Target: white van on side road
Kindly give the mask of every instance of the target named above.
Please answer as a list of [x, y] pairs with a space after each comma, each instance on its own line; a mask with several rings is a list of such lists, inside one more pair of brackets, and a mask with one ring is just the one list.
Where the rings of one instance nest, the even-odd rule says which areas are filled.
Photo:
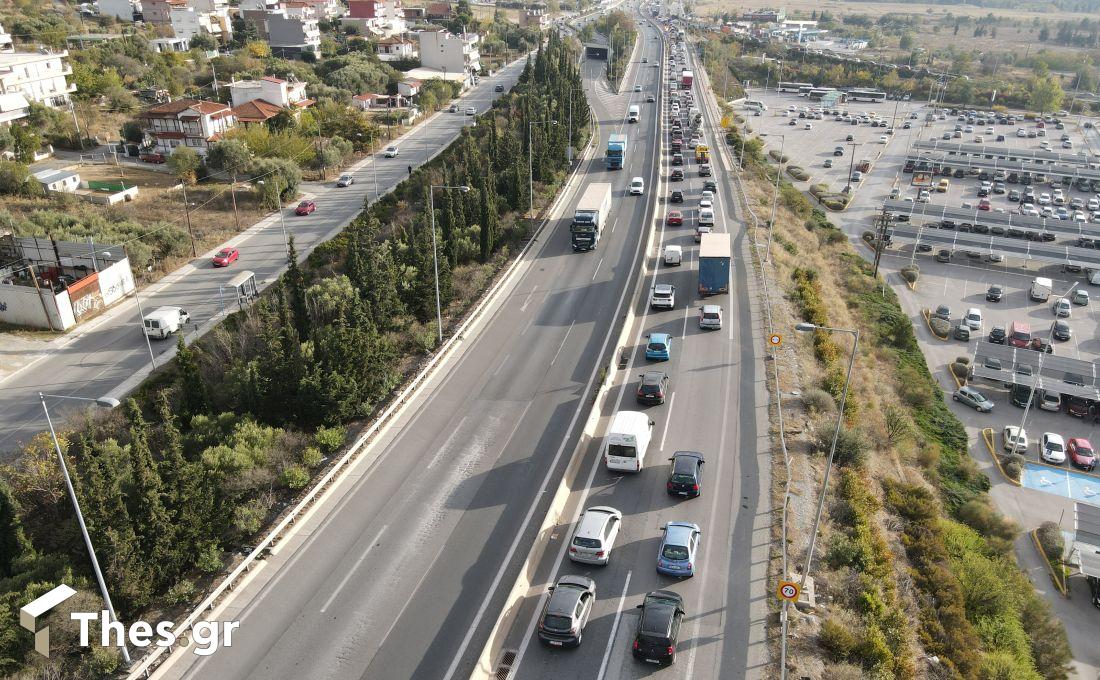
[[612, 470], [636, 472], [641, 470], [655, 423], [644, 413], [632, 411], [620, 411], [615, 416], [604, 440], [604, 456], [607, 469]]
[[156, 309], [143, 318], [144, 331], [150, 338], [164, 339], [181, 329], [189, 320], [188, 312], [179, 307], [164, 306]]

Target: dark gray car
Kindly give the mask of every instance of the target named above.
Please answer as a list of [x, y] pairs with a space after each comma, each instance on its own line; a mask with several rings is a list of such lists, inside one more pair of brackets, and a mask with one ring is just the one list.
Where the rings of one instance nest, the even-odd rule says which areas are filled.
[[538, 636], [541, 641], [551, 646], [561, 647], [568, 646], [575, 647], [581, 643], [583, 632], [591, 613], [596, 593], [595, 581], [586, 577], [574, 575], [563, 575], [549, 590], [549, 594], [538, 623]]

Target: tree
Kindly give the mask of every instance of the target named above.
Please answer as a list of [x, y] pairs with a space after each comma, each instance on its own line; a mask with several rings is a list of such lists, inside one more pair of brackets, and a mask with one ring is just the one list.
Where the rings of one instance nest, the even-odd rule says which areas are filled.
[[195, 151], [189, 147], [181, 146], [175, 149], [167, 161], [168, 166], [176, 177], [186, 184], [192, 184], [196, 182], [198, 170], [202, 167], [202, 157]]
[[22, 125], [16, 124], [11, 126], [12, 148], [16, 160], [22, 163], [30, 163], [34, 161], [34, 155], [42, 145], [42, 136], [30, 125]]
[[211, 168], [227, 172], [235, 183], [238, 174], [245, 171], [252, 158], [252, 154], [247, 145], [241, 139], [225, 139], [214, 143], [207, 154], [206, 163]]
[[193, 345], [188, 347], [181, 332], [177, 337], [177, 352], [176, 357], [177, 381], [181, 394], [180, 408], [182, 417], [186, 420], [195, 415], [205, 414], [209, 407], [209, 399], [204, 381], [200, 370], [198, 351]]
[[7, 578], [13, 574], [12, 567], [14, 561], [21, 556], [27, 545], [18, 516], [18, 510], [10, 490], [4, 482], [0, 479], [0, 578]]
[[28, 167], [21, 163], [14, 161], [0, 160], [0, 195], [32, 195], [40, 193], [40, 185], [32, 178]]
[[290, 298], [290, 309], [295, 327], [300, 338], [309, 338], [309, 319], [306, 304], [306, 294], [305, 277], [297, 261], [297, 254], [294, 242], [294, 236], [290, 234], [288, 245], [288, 270], [286, 276], [288, 294]]
[[121, 126], [120, 135], [123, 141], [135, 144], [141, 144], [144, 140], [145, 134], [140, 124], [135, 121], [128, 121]]
[[910, 50], [914, 47], [915, 41], [915, 35], [911, 32], [906, 31], [901, 37], [899, 43], [899, 48], [903, 50]]
[[1041, 77], [1033, 77], [1029, 82], [1028, 86], [1029, 94], [1028, 101], [1029, 108], [1040, 113], [1053, 111], [1058, 109], [1064, 97], [1064, 93], [1058, 81], [1051, 74]]
[[[129, 454], [133, 471], [132, 481], [133, 487], [129, 496], [131, 517], [138, 533], [144, 561], [152, 565], [159, 565], [167, 561], [173, 539], [173, 531], [164, 502], [161, 479], [148, 442], [148, 426], [136, 401], [131, 397], [125, 404], [126, 417], [129, 422], [130, 445]], [[154, 567], [152, 571], [161, 582], [164, 575]]]

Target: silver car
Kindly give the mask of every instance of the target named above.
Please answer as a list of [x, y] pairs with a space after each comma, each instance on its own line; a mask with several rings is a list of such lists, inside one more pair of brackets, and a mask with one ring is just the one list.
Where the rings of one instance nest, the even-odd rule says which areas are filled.
[[609, 561], [611, 552], [621, 527], [622, 513], [614, 508], [603, 506], [596, 506], [586, 510], [582, 516], [573, 535], [568, 552], [572, 561], [589, 564], [606, 565]]
[[952, 396], [953, 400], [960, 402], [982, 413], [989, 413], [993, 411], [994, 403], [976, 389], [968, 386], [964, 386], [955, 391]]

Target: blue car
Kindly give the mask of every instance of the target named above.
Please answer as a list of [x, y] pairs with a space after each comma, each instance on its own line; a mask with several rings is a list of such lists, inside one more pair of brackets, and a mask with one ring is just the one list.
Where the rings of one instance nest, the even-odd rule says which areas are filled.
[[653, 333], [649, 335], [645, 355], [647, 360], [669, 360], [671, 351], [672, 337], [670, 334], [662, 333]]
[[660, 546], [656, 568], [659, 573], [672, 576], [683, 577], [691, 577], [695, 575], [695, 566], [701, 535], [701, 531], [697, 524], [682, 522], [670, 522], [661, 529], [665, 534]]

